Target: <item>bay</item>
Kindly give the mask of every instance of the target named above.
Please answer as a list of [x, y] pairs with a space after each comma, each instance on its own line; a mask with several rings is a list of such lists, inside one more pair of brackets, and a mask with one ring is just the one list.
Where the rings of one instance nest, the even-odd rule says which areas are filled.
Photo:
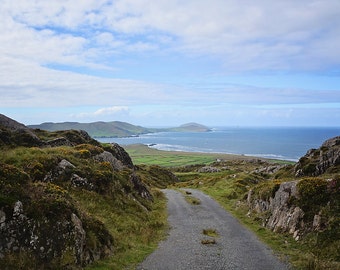
[[115, 138], [96, 138], [101, 142], [114, 142], [123, 146], [133, 144], [144, 144], [156, 149], [170, 151], [202, 152], [209, 153], [221, 153], [242, 155], [287, 160], [296, 161], [306, 153], [309, 149], [320, 147], [323, 142], [328, 139], [336, 136], [340, 136], [340, 127], [319, 127], [301, 128], [297, 127], [267, 128], [216, 127], [210, 132], [204, 132], [200, 133], [194, 132], [165, 132], [146, 134], [137, 137]]

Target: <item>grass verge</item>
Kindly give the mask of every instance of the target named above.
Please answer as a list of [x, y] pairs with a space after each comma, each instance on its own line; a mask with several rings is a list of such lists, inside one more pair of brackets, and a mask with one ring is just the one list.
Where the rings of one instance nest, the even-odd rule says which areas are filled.
[[167, 228], [166, 199], [162, 192], [153, 189], [154, 203], [151, 211], [141, 210], [140, 206], [133, 200], [128, 204], [125, 205], [125, 209], [116, 206], [119, 204], [119, 197], [115, 200], [102, 196], [94, 194], [89, 195], [88, 192], [80, 191], [72, 191], [72, 197], [76, 198], [80, 206], [83, 210], [91, 215], [95, 215], [98, 219], [104, 223], [106, 227], [113, 236], [115, 245], [114, 255], [106, 259], [94, 263], [86, 268], [94, 270], [107, 269], [119, 270], [124, 269], [135, 269], [136, 265], [140, 262], [156, 248], [159, 242], [165, 235]]

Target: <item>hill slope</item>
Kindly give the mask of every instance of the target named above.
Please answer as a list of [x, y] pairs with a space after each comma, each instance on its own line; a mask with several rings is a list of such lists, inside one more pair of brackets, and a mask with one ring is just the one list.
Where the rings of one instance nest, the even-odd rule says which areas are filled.
[[165, 188], [167, 184], [176, 181], [176, 177], [168, 171], [154, 167], [137, 169], [133, 164], [130, 157], [124, 149], [116, 144], [102, 145], [93, 139], [84, 131], [69, 130], [49, 132], [41, 130], [32, 130], [10, 118], [0, 114], [0, 269], [78, 269], [103, 258], [112, 257], [115, 264], [118, 260], [114, 257], [131, 249], [145, 251], [146, 247], [158, 239], [160, 230], [165, 226], [164, 207], [164, 199], [157, 190], [153, 190], [151, 185]]
[[89, 133], [90, 136], [95, 137], [124, 137], [137, 136], [142, 134], [158, 132], [202, 132], [211, 131], [208, 127], [195, 123], [184, 124], [179, 127], [169, 128], [147, 128], [140, 126], [133, 125], [125, 122], [115, 121], [110, 122], [101, 122], [83, 123], [73, 122], [53, 123], [49, 122], [38, 125], [29, 125], [30, 128], [35, 129], [40, 129], [49, 131], [66, 130], [74, 129], [75, 130], [84, 130]]
[[70, 129], [79, 130], [84, 130], [89, 133], [90, 136], [95, 137], [123, 137], [134, 136], [147, 133], [154, 132], [152, 129], [145, 128], [140, 126], [136, 126], [128, 123], [117, 121], [111, 122], [102, 122], [82, 123], [74, 122], [52, 123], [45, 123], [38, 125], [31, 125], [28, 127], [35, 129], [40, 129], [49, 131], [66, 130], [72, 130]]
[[181, 132], [207, 132], [212, 130], [203, 125], [196, 123], [186, 123], [188, 124], [184, 124], [178, 127], [172, 128], [167, 129], [170, 131]]

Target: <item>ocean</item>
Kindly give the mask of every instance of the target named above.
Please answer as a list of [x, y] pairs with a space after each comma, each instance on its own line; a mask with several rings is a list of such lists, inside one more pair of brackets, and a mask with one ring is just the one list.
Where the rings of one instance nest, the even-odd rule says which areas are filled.
[[101, 142], [115, 142], [123, 146], [133, 144], [144, 144], [156, 149], [170, 151], [202, 152], [209, 153], [219, 153], [234, 154], [283, 160], [297, 161], [301, 157], [310, 149], [320, 147], [323, 142], [328, 139], [336, 136], [340, 136], [340, 127], [300, 128], [293, 127], [287, 128], [251, 128], [229, 127], [213, 128], [211, 132], [204, 132], [200, 133], [190, 132], [164, 132], [141, 135], [137, 137], [115, 138], [96, 138]]

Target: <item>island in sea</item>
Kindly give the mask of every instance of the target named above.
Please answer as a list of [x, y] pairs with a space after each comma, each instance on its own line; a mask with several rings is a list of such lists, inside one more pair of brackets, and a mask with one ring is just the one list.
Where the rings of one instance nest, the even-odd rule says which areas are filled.
[[190, 123], [184, 124], [178, 127], [162, 128], [148, 128], [131, 124], [129, 123], [119, 121], [115, 121], [107, 122], [100, 121], [96, 122], [87, 123], [71, 122], [66, 122], [58, 123], [48, 122], [36, 125], [31, 125], [27, 127], [34, 129], [38, 129], [50, 131], [71, 130], [84, 130], [92, 137], [98, 138], [102, 137], [116, 137], [114, 138], [127, 137], [138, 136], [143, 134], [159, 132], [206, 132], [211, 131], [211, 129], [203, 125], [196, 123]]

